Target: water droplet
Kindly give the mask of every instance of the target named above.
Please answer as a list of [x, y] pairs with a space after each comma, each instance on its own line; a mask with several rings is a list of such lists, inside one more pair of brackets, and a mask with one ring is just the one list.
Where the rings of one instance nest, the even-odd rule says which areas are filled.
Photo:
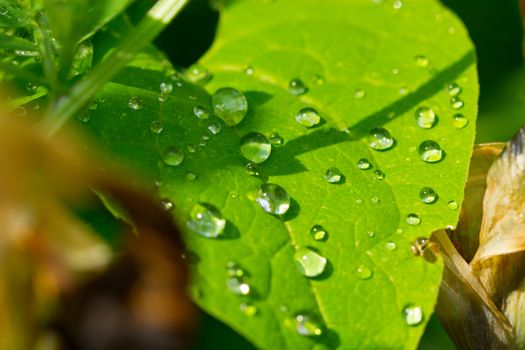
[[0, 6], [0, 15], [4, 16], [7, 15], [8, 11], [8, 10], [7, 6]]
[[356, 99], [360, 99], [365, 97], [366, 96], [366, 92], [362, 89], [356, 89], [354, 93], [354, 96]]
[[397, 246], [395, 242], [391, 241], [389, 241], [385, 244], [385, 248], [388, 250], [392, 250], [390, 251], [396, 250]]
[[306, 93], [307, 92], [307, 88], [303, 82], [299, 79], [295, 78], [290, 81], [288, 87], [289, 91], [294, 95], [302, 95]]
[[282, 136], [278, 133], [276, 132], [272, 132], [269, 137], [269, 139], [272, 145], [277, 145], [275, 146], [281, 145], [283, 144], [283, 140]]
[[411, 250], [414, 256], [420, 256], [424, 255], [424, 253], [428, 246], [428, 239], [424, 237], [420, 237], [413, 241], [411, 245]]
[[435, 113], [431, 108], [425, 106], [421, 107], [420, 107], [416, 110], [415, 115], [416, 121], [419, 127], [426, 129], [432, 128], [434, 125], [436, 121], [436, 117]]
[[310, 128], [320, 123], [321, 119], [318, 113], [315, 109], [309, 107], [305, 107], [300, 110], [295, 116], [295, 120], [300, 124], [305, 127]]
[[295, 321], [295, 329], [298, 334], [302, 336], [319, 336], [323, 333], [322, 326], [321, 322], [314, 315], [307, 313], [301, 313], [294, 316]]
[[173, 85], [171, 83], [163, 82], [160, 85], [160, 92], [163, 94], [169, 94], [171, 93], [173, 89]]
[[241, 303], [239, 307], [241, 312], [246, 315], [246, 316], [251, 317], [255, 316], [257, 314], [258, 310], [257, 306], [253, 305], [254, 304], [243, 302], [245, 303]]
[[206, 141], [210, 140], [211, 136], [211, 132], [207, 130], [208, 131], [203, 132], [202, 136], [201, 134], [201, 139], [205, 141]]
[[187, 144], [187, 149], [189, 153], [194, 153], [196, 152], [196, 148], [195, 145], [191, 144], [189, 144], [188, 146]]
[[372, 166], [368, 159], [364, 158], [358, 160], [357, 165], [359, 169], [364, 170], [370, 169]]
[[324, 85], [325, 82], [325, 78], [322, 76], [318, 74], [315, 74], [313, 77], [313, 79], [316, 85]]
[[254, 74], [255, 71], [253, 67], [251, 66], [247, 66], [244, 71], [245, 74], [250, 76]]
[[399, 10], [401, 9], [403, 5], [401, 1], [399, 0], [395, 0], [392, 5], [395, 10]]
[[77, 115], [77, 119], [81, 121], [82, 122], [87, 123], [91, 118], [91, 114], [89, 112], [85, 111], [82, 112]]
[[258, 164], [263, 162], [269, 158], [271, 151], [271, 143], [264, 135], [257, 132], [250, 132], [242, 137], [240, 141], [240, 153], [247, 159], [253, 162]]
[[362, 204], [362, 199], [361, 198], [357, 198], [356, 200], [355, 198], [355, 203], [358, 205]]
[[425, 187], [421, 189], [419, 193], [419, 196], [422, 201], [427, 204], [431, 204], [435, 202], [437, 198], [437, 194], [436, 193], [432, 188], [428, 187]]
[[191, 181], [195, 180], [197, 178], [196, 174], [195, 174], [191, 172], [187, 172], [186, 175], [186, 179], [190, 180]]
[[94, 111], [97, 110], [98, 106], [98, 102], [95, 100], [93, 100], [90, 104], [88, 108], [90, 111]]
[[160, 200], [160, 204], [163, 210], [168, 211], [173, 209], [174, 207], [174, 205], [172, 201], [166, 198], [164, 198]]
[[327, 263], [327, 259], [323, 256], [319, 254], [308, 248], [300, 247], [295, 251], [294, 255], [294, 259], [298, 268], [302, 274], [308, 277], [314, 277], [318, 276], [324, 272]]
[[419, 146], [418, 150], [420, 158], [424, 161], [429, 163], [433, 163], [438, 162], [443, 159], [443, 154], [442, 150], [440, 146], [437, 142], [431, 140], [427, 140], [422, 142]]
[[399, 69], [397, 68], [393, 68], [392, 70], [392, 74], [396, 75], [399, 74]]
[[315, 225], [311, 227], [310, 233], [314, 239], [314, 240], [319, 241], [323, 241], [327, 239], [328, 235], [327, 231], [320, 225]]
[[212, 77], [209, 71], [204, 67], [198, 64], [194, 64], [187, 69], [185, 73], [186, 77], [192, 82], [197, 83], [205, 82]]
[[447, 203], [447, 207], [452, 210], [454, 210], [458, 209], [458, 205], [457, 201], [453, 200], [452, 200]]
[[338, 168], [334, 167], [331, 167], [326, 170], [324, 177], [330, 183], [334, 184], [341, 183], [344, 178], [343, 174], [341, 172]]
[[246, 282], [244, 280], [242, 277], [231, 277], [227, 279], [227, 286], [230, 291], [235, 294], [244, 296], [250, 294], [251, 289], [250, 285]]
[[138, 110], [142, 108], [142, 100], [140, 97], [136, 96], [132, 96], [128, 101], [128, 106], [132, 109], [134, 110]]
[[208, 125], [208, 129], [212, 134], [217, 135], [221, 130], [221, 125], [218, 123], [213, 123]]
[[466, 118], [461, 114], [457, 114], [453, 116], [453, 124], [455, 128], [460, 129], [464, 128], [468, 123], [468, 119]]
[[259, 172], [257, 168], [256, 164], [250, 162], [246, 164], [245, 169], [245, 170], [248, 175], [255, 176], [259, 176]]
[[457, 96], [452, 96], [450, 100], [450, 104], [453, 109], [457, 110], [461, 109], [464, 105], [464, 102]]
[[380, 203], [380, 198], [376, 196], [372, 196], [370, 200], [372, 204], [376, 204]]
[[377, 180], [383, 180], [385, 178], [385, 174], [380, 170], [378, 169], [373, 172], [374, 176], [374, 179]]
[[159, 134], [163, 131], [163, 127], [162, 123], [158, 120], [153, 120], [150, 125], [150, 128], [151, 132], [156, 133], [154, 134]]
[[456, 83], [455, 82], [447, 85], [447, 91], [450, 96], [456, 96], [460, 94], [462, 90], [460, 86]]
[[218, 90], [212, 95], [212, 102], [215, 114], [219, 117], [224, 120], [227, 125], [232, 126], [239, 124], [242, 121], [248, 110], [248, 103], [246, 98], [242, 92], [233, 88], [226, 87]]
[[380, 151], [387, 150], [393, 147], [394, 143], [394, 140], [390, 134], [386, 129], [380, 127], [374, 129], [370, 131], [368, 138], [368, 142], [370, 147], [375, 150]]
[[256, 201], [265, 212], [276, 215], [282, 215], [286, 213], [290, 206], [290, 199], [285, 189], [280, 186], [276, 184], [267, 183], [261, 185], [259, 189]]
[[208, 110], [201, 106], [194, 106], [193, 111], [194, 115], [198, 118], [202, 120], [205, 120], [209, 118], [209, 114]]
[[356, 273], [357, 277], [364, 280], [367, 279], [371, 278], [373, 274], [373, 272], [368, 266], [364, 265], [359, 265], [356, 269]]
[[367, 235], [369, 238], [374, 238], [375, 236], [375, 232], [373, 231], [369, 231], [368, 230]]
[[405, 322], [408, 326], [416, 326], [422, 323], [424, 317], [423, 314], [421, 307], [413, 305], [414, 304], [408, 304], [403, 308], [402, 313], [402, 315]]
[[426, 68], [429, 66], [430, 62], [428, 58], [422, 55], [419, 55], [415, 56], [415, 61], [417, 66], [422, 68]]
[[200, 235], [209, 238], [216, 238], [222, 234], [226, 225], [226, 221], [218, 209], [211, 204], [203, 203], [197, 203], [192, 209], [190, 213], [190, 219], [187, 223], [188, 228]]
[[399, 228], [396, 230], [397, 235], [398, 234], [402, 234], [403, 233], [403, 229]]
[[403, 87], [400, 87], [398, 91], [400, 95], [406, 95], [409, 91], [407, 87], [405, 86], [401, 86]]
[[170, 166], [177, 166], [181, 164], [183, 162], [184, 158], [184, 154], [183, 150], [174, 146], [168, 146], [163, 152], [162, 157], [165, 163], [166, 164]]
[[416, 226], [420, 224], [421, 220], [417, 214], [411, 213], [413, 214], [409, 214], [406, 218], [406, 221], [408, 225]]

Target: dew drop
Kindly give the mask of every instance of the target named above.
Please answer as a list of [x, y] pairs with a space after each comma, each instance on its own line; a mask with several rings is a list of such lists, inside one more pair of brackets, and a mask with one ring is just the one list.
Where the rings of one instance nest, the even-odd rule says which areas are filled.
[[373, 274], [373, 271], [367, 266], [362, 264], [357, 267], [355, 272], [356, 272], [357, 277], [364, 280], [371, 278]]
[[419, 127], [426, 129], [432, 128], [434, 125], [436, 121], [436, 117], [435, 113], [431, 108], [425, 106], [421, 107], [420, 107], [416, 110], [415, 115], [416, 121]]
[[243, 269], [236, 263], [232, 261], [230, 261], [226, 264], [228, 276], [233, 277], [240, 277], [244, 276], [245, 273]]
[[468, 119], [461, 114], [457, 114], [453, 116], [453, 124], [455, 128], [460, 129], [464, 128], [468, 123]]
[[286, 190], [282, 187], [277, 184], [267, 183], [261, 185], [258, 192], [256, 200], [259, 205], [265, 212], [276, 215], [281, 215], [285, 214], [288, 210], [290, 206], [290, 199]]
[[421, 307], [413, 305], [414, 304], [408, 304], [403, 308], [402, 312], [402, 316], [405, 322], [408, 326], [416, 326], [422, 323], [424, 317], [423, 314]]
[[327, 259], [323, 256], [319, 254], [308, 248], [301, 247], [296, 250], [294, 254], [294, 258], [295, 262], [301, 273], [307, 277], [314, 277], [318, 276], [324, 272], [327, 263]]
[[221, 125], [218, 123], [212, 123], [208, 125], [208, 129], [212, 134], [217, 135], [221, 130]]
[[431, 204], [435, 202], [437, 198], [437, 194], [436, 193], [432, 188], [428, 187], [425, 187], [421, 189], [419, 193], [419, 196], [422, 202], [427, 204]]
[[420, 224], [421, 220], [417, 214], [411, 213], [413, 214], [409, 214], [406, 218], [406, 221], [408, 225], [416, 226]]
[[433, 163], [438, 162], [443, 159], [443, 154], [442, 150], [440, 146], [437, 142], [431, 140], [427, 140], [422, 142], [419, 146], [418, 150], [420, 158], [424, 161], [428, 163]]
[[246, 97], [241, 91], [228, 87], [217, 90], [212, 97], [212, 104], [216, 115], [225, 121], [226, 125], [233, 126], [238, 124], [242, 121], [248, 110], [248, 103]]
[[383, 180], [385, 177], [385, 173], [378, 169], [373, 172], [374, 176], [374, 179], [377, 180]]
[[295, 115], [295, 119], [299, 124], [308, 128], [310, 128], [320, 123], [321, 119], [317, 111], [314, 109], [310, 107], [306, 107], [302, 109]]
[[389, 241], [385, 244], [385, 248], [388, 250], [392, 250], [390, 251], [396, 250], [397, 246], [395, 242], [391, 241]]
[[93, 111], [97, 110], [98, 106], [98, 102], [95, 100], [93, 100], [90, 104], [88, 108], [89, 110]]
[[269, 136], [270, 143], [273, 145], [277, 146], [282, 145], [284, 141], [282, 137], [279, 133], [275, 132], [272, 132]]
[[0, 15], [4, 16], [7, 15], [8, 11], [8, 10], [7, 6], [0, 6]]
[[415, 61], [417, 66], [422, 68], [426, 68], [428, 67], [430, 63], [429, 59], [425, 56], [421, 55], [417, 55], [416, 57], [415, 55]]
[[248, 175], [255, 176], [259, 176], [260, 173], [259, 172], [255, 163], [250, 162], [248, 163], [247, 163], [245, 167], [245, 171]]
[[251, 290], [251, 286], [246, 282], [244, 280], [242, 277], [229, 277], [227, 280], [227, 286], [230, 291], [234, 294], [244, 296], [249, 295]]
[[326, 170], [324, 177], [328, 182], [333, 184], [337, 184], [342, 182], [344, 178], [344, 176], [338, 168], [334, 167], [331, 167]]
[[367, 170], [371, 168], [372, 166], [368, 159], [364, 158], [360, 159], [359, 159], [357, 163], [357, 167], [362, 170]]
[[160, 85], [160, 92], [163, 94], [169, 94], [171, 93], [173, 89], [173, 85], [171, 83], [163, 82]]
[[189, 153], [194, 153], [196, 152], [196, 148], [195, 145], [191, 144], [189, 144], [188, 146], [187, 144], [187, 149]]
[[356, 99], [360, 99], [365, 97], [366, 96], [366, 92], [362, 89], [356, 89], [354, 92], [354, 96]]
[[211, 204], [203, 203], [197, 203], [192, 209], [190, 213], [190, 219], [187, 223], [188, 228], [200, 235], [209, 238], [216, 238], [222, 234], [226, 225], [226, 221], [218, 209]]
[[447, 91], [450, 96], [456, 96], [460, 94], [462, 90], [460, 86], [456, 83], [455, 82], [447, 85]]
[[254, 68], [251, 66], [247, 66], [244, 71], [245, 74], [250, 76], [254, 74], [255, 72]]
[[291, 94], [296, 95], [302, 95], [306, 93], [307, 92], [307, 88], [304, 83], [300, 79], [296, 78], [292, 79], [289, 83], [288, 88]]
[[372, 204], [376, 204], [380, 203], [380, 198], [376, 196], [372, 196], [370, 200]]
[[271, 153], [271, 144], [269, 140], [263, 134], [256, 132], [250, 132], [242, 137], [240, 141], [240, 152], [244, 157], [250, 161], [258, 164], [263, 162], [268, 159]]
[[318, 86], [324, 85], [325, 81], [325, 78], [322, 76], [318, 74], [315, 74], [313, 77], [313, 79], [316, 85], [320, 85]]
[[398, 0], [395, 0], [392, 5], [395, 10], [400, 10], [402, 7], [403, 6], [402, 1]]
[[317, 241], [323, 241], [327, 239], [328, 235], [327, 231], [320, 225], [315, 225], [311, 227], [310, 232], [311, 236]]
[[201, 106], [194, 106], [193, 108], [193, 112], [196, 117], [202, 120], [205, 120], [209, 118], [209, 113], [207, 109]]
[[406, 95], [409, 91], [407, 87], [405, 86], [401, 87], [400, 87], [398, 91], [400, 95]]
[[163, 131], [163, 127], [162, 123], [158, 120], [153, 120], [150, 125], [150, 130], [155, 134], [159, 134]]
[[201, 139], [205, 141], [206, 141], [210, 140], [211, 136], [211, 132], [207, 131], [206, 131], [201, 135]]
[[170, 166], [177, 166], [181, 164], [183, 162], [184, 158], [184, 151], [181, 149], [174, 146], [168, 146], [163, 152], [162, 157], [164, 161], [164, 163]]
[[301, 313], [294, 316], [295, 323], [295, 329], [297, 333], [302, 336], [319, 336], [323, 333], [322, 326], [321, 322], [314, 315], [307, 313]]
[[86, 111], [85, 111], [81, 113], [77, 116], [77, 119], [84, 123], [88, 123], [91, 118], [91, 114]]
[[447, 207], [452, 210], [456, 210], [458, 209], [458, 205], [457, 201], [453, 200], [452, 200], [447, 203]]
[[186, 175], [186, 179], [192, 181], [196, 180], [197, 177], [196, 174], [195, 174], [191, 172], [187, 172]]
[[142, 100], [140, 97], [136, 96], [132, 96], [128, 101], [128, 107], [134, 110], [138, 110], [142, 108]]
[[367, 235], [369, 238], [374, 238], [375, 236], [375, 232], [373, 231], [369, 231], [368, 230]]
[[457, 96], [452, 96], [450, 100], [450, 104], [453, 109], [457, 110], [461, 109], [464, 105], [464, 102]]
[[256, 315], [258, 311], [258, 310], [257, 306], [253, 305], [254, 304], [243, 302], [245, 303], [241, 303], [239, 307], [241, 312], [245, 315], [249, 317], [252, 317]]
[[196, 83], [204, 82], [211, 78], [211, 75], [209, 71], [204, 67], [198, 64], [194, 64], [187, 69], [185, 73], [186, 76], [191, 82]]
[[371, 130], [368, 136], [368, 143], [371, 148], [378, 151], [383, 151], [392, 148], [394, 144], [394, 140], [390, 134], [386, 129], [379, 127]]
[[166, 198], [164, 198], [160, 200], [160, 204], [163, 210], [168, 211], [172, 210], [174, 207], [174, 205], [172, 201]]

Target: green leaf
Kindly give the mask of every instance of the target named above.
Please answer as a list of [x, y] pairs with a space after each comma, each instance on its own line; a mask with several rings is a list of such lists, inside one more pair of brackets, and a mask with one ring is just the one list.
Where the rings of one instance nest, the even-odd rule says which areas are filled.
[[[207, 92], [189, 83], [174, 80], [171, 96], [165, 103], [158, 100], [160, 82], [168, 80], [162, 69], [147, 60], [126, 69], [98, 95], [98, 105], [86, 126], [115, 155], [158, 181], [160, 195], [175, 203], [174, 217], [183, 228], [193, 207], [198, 202], [209, 203], [219, 209], [228, 222], [220, 239], [206, 239], [187, 229], [186, 240], [194, 272], [194, 297], [200, 306], [244, 335], [258, 347], [268, 349], [415, 348], [434, 307], [442, 270], [441, 262], [431, 263], [412, 255], [411, 244], [417, 237], [428, 237], [433, 230], [455, 225], [459, 214], [447, 204], [450, 200], [461, 204], [473, 144], [478, 87], [472, 46], [460, 22], [434, 0], [406, 0], [402, 2], [342, 1], [271, 1], [235, 1], [223, 11], [215, 45], [201, 61], [214, 75], [204, 88], [210, 93], [228, 85], [244, 92], [249, 104], [249, 112], [238, 126], [230, 128], [213, 116], [201, 121], [191, 112], [196, 105], [212, 110]], [[239, 153], [239, 139], [252, 130], [267, 135], [276, 131], [285, 139], [284, 146], [273, 146], [270, 158], [258, 166], [260, 177], [249, 176], [245, 171], [246, 160]], [[266, 214], [254, 200], [259, 186], [267, 181], [284, 187], [292, 199], [291, 209], [281, 217]], [[319, 277], [308, 279], [297, 268], [293, 257], [296, 246], [311, 246], [328, 259], [327, 269]], [[249, 298], [236, 296], [226, 287], [229, 261], [242, 265], [252, 292]], [[323, 334], [317, 338], [297, 335], [293, 315], [307, 311], [323, 321]], [[375, 127], [385, 127], [396, 140], [392, 149], [380, 152], [369, 148], [366, 136]], [[419, 159], [418, 146], [425, 140], [437, 141], [445, 152], [442, 161], [430, 164]], [[323, 122], [309, 130], [295, 122], [294, 115], [303, 107], [316, 108]], [[423, 129], [417, 126], [414, 112], [423, 105], [432, 108], [439, 118], [432, 129]], [[424, 317], [420, 325], [408, 326], [403, 319], [403, 308], [411, 303], [422, 308]], [[184, 161], [177, 167], [162, 163], [162, 152], [172, 145], [185, 151]], [[452, 108], [446, 85], [455, 81], [463, 88], [459, 96], [464, 105], [459, 111]], [[296, 97], [287, 90], [292, 78], [300, 78], [308, 87], [308, 93]], [[439, 196], [435, 204], [425, 204], [418, 198], [421, 188], [432, 187]], [[341, 184], [331, 184], [323, 177], [329, 167], [337, 167], [345, 176]], [[327, 241], [315, 241], [310, 234], [311, 226], [321, 224], [329, 234]], [[239, 310], [244, 301], [257, 306], [257, 314], [250, 317]], [[469, 122], [462, 130], [454, 127], [454, 114], [463, 113]], [[365, 157], [374, 165], [371, 170], [359, 170], [356, 162]], [[414, 212], [422, 219], [418, 226], [407, 225], [406, 217]], [[223, 129], [215, 136], [206, 131], [211, 123], [221, 123]], [[366, 280], [356, 271], [363, 266], [370, 269], [373, 275]], [[157, 135], [150, 130], [151, 123], [160, 121], [164, 129]], [[130, 97], [140, 97], [140, 109], [129, 108]], [[376, 179], [375, 170], [384, 172], [384, 180]], [[249, 65], [255, 70], [251, 76], [244, 71]]]
[[11, 28], [15, 28], [24, 27], [28, 25], [30, 21], [26, 12], [22, 10], [16, 1], [12, 0], [0, 0], [0, 28], [4, 28], [6, 27]]

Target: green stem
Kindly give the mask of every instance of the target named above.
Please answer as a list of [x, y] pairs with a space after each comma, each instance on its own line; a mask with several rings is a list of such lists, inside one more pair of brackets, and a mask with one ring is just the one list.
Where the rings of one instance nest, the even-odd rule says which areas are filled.
[[147, 13], [144, 19], [123, 39], [112, 53], [102, 62], [98, 65], [82, 80], [72, 87], [69, 95], [60, 97], [56, 102], [46, 117], [44, 126], [48, 137], [52, 137], [69, 119], [87, 105], [98, 91], [109, 81], [127, 64], [133, 59], [135, 55], [153, 40], [180, 11], [189, 0], [159, 0]]

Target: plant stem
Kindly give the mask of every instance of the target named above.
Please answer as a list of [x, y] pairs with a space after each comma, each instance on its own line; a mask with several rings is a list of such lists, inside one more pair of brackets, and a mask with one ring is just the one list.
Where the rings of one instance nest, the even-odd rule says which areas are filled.
[[153, 40], [180, 11], [189, 0], [159, 0], [147, 13], [146, 15], [132, 32], [124, 37], [112, 53], [103, 61], [98, 65], [82, 80], [73, 86], [68, 95], [59, 97], [48, 113], [44, 122], [44, 127], [48, 137], [52, 137], [69, 119], [87, 105], [87, 104], [102, 87], [109, 81], [127, 64], [133, 59], [135, 55]]

